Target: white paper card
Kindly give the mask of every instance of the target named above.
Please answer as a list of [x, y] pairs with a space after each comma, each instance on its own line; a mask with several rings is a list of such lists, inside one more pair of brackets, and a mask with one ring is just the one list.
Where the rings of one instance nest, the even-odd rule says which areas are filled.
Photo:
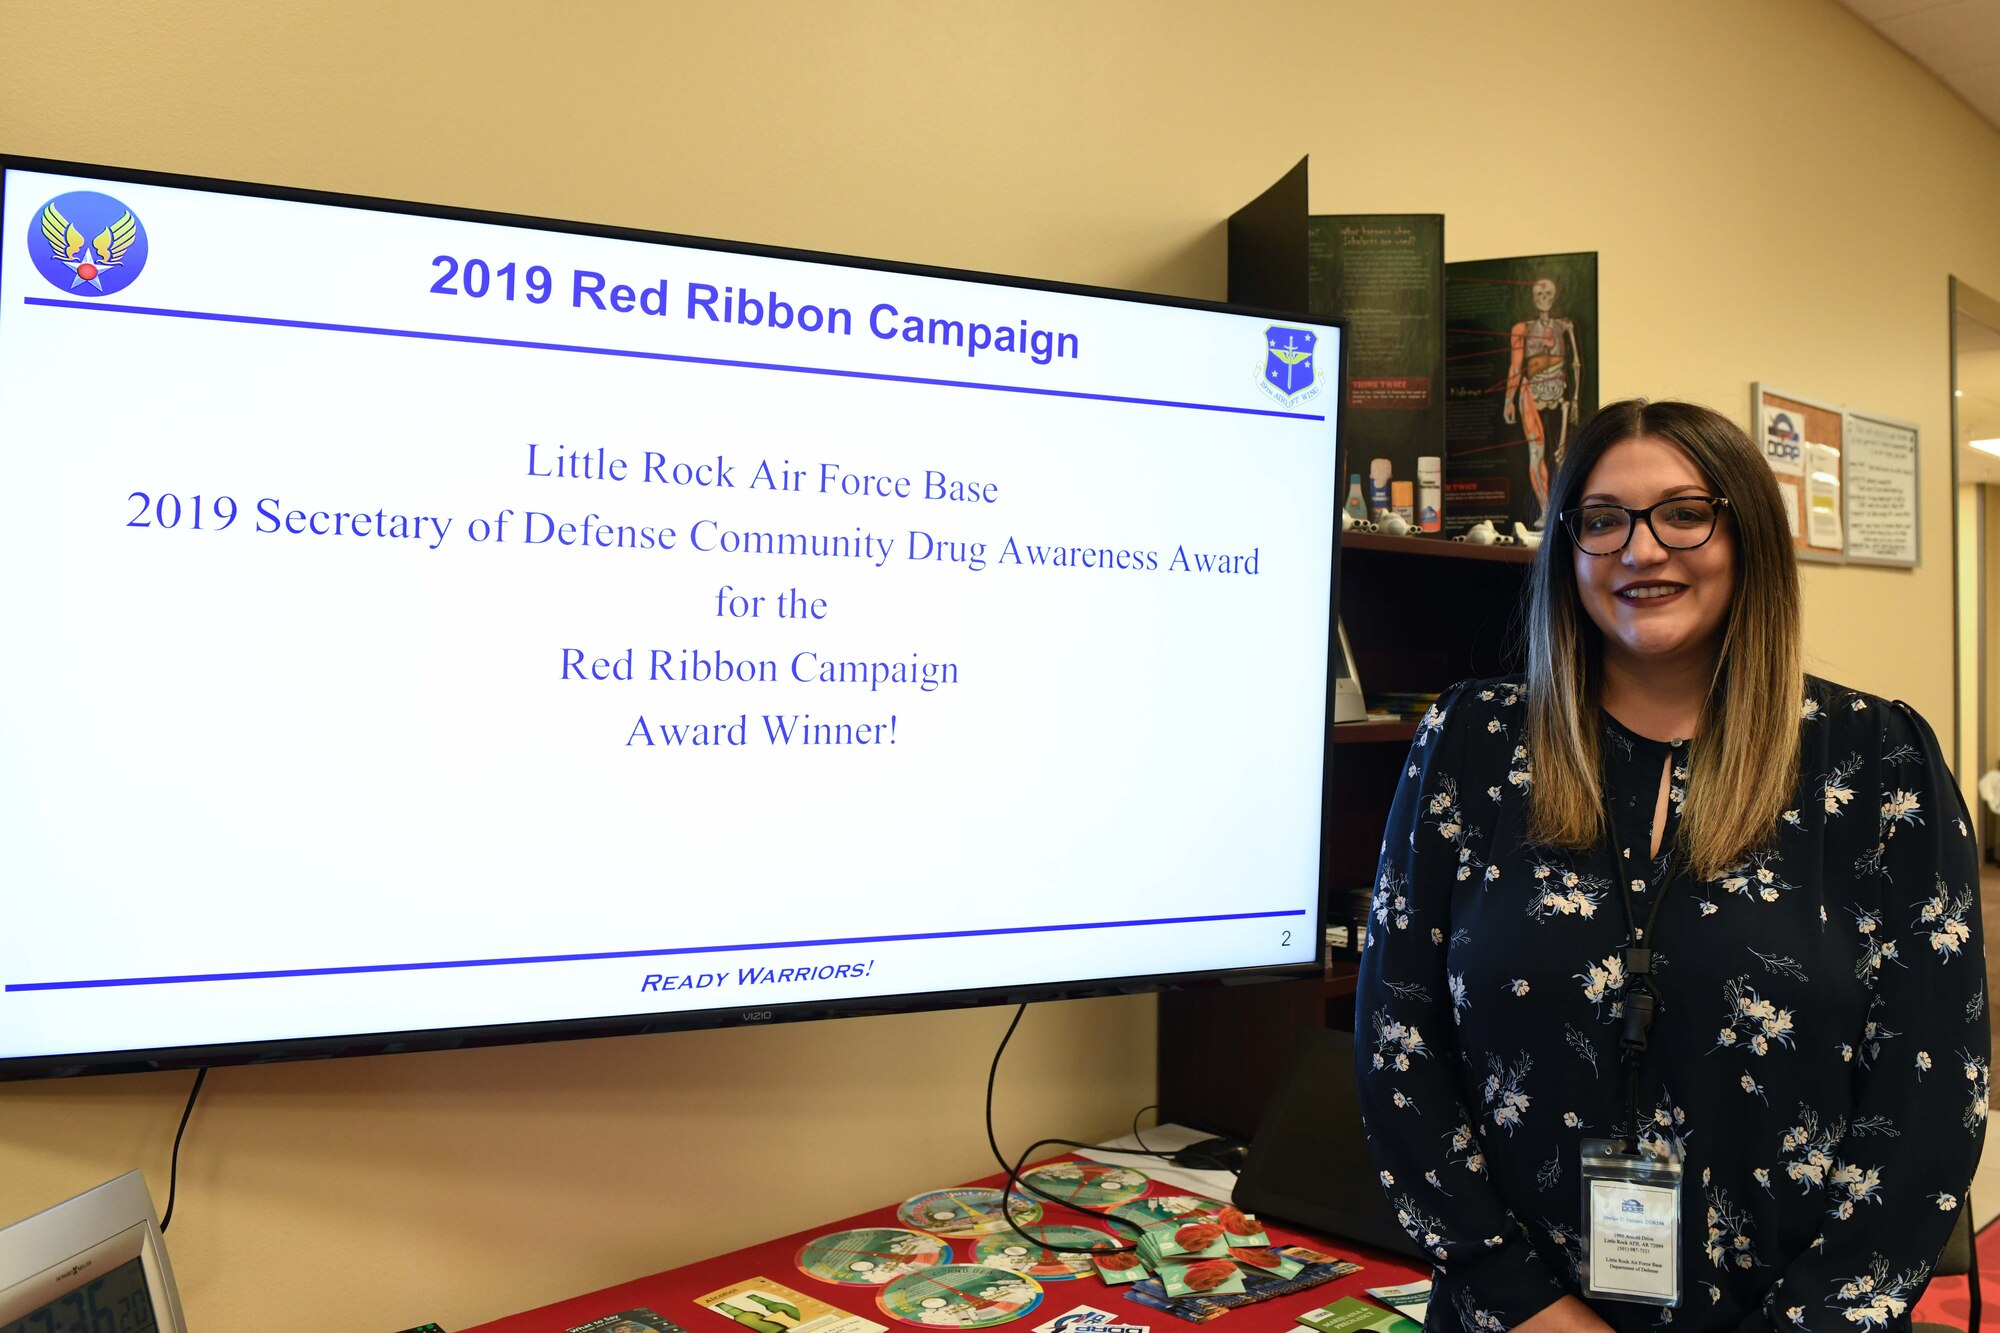
[[1677, 1232], [1677, 1189], [1617, 1180], [1590, 1181], [1589, 1245], [1588, 1249], [1589, 1285], [1594, 1293], [1670, 1302], [1678, 1297]]

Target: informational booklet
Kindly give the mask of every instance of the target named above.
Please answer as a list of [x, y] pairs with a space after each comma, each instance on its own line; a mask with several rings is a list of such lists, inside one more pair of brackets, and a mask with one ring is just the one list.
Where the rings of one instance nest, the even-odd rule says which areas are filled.
[[1297, 1319], [1301, 1326], [1317, 1333], [1354, 1333], [1358, 1330], [1369, 1330], [1373, 1333], [1421, 1333], [1421, 1326], [1400, 1314], [1357, 1298], [1348, 1297], [1301, 1315]]
[[746, 1326], [755, 1333], [887, 1333], [887, 1326], [857, 1316], [766, 1278], [752, 1277], [694, 1299], [698, 1305]]
[[566, 1330], [566, 1333], [687, 1333], [679, 1326], [645, 1306], [592, 1319]]
[[1365, 1288], [1368, 1296], [1419, 1323], [1424, 1321], [1433, 1283], [1427, 1279], [1405, 1284]]

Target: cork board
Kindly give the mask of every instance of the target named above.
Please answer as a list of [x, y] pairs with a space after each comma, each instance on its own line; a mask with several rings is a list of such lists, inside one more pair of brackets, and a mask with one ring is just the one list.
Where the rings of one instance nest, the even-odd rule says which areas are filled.
[[1845, 410], [1839, 405], [1773, 389], [1760, 383], [1753, 385], [1752, 437], [1759, 445], [1784, 498], [1796, 553], [1800, 559], [1842, 562], [1846, 553], [1844, 474]]

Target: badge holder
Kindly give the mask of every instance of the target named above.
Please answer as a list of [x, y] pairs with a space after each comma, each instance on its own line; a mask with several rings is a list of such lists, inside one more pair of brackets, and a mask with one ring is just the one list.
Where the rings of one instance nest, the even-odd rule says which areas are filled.
[[1681, 1163], [1675, 1159], [1630, 1153], [1619, 1140], [1591, 1139], [1582, 1144], [1583, 1256], [1584, 1296], [1593, 1299], [1607, 1299], [1671, 1307], [1680, 1304]]
[[[1621, 896], [1633, 934], [1623, 951], [1625, 975], [1622, 1043], [1628, 1074], [1627, 1121], [1632, 1139], [1587, 1139], [1581, 1143], [1582, 1233], [1582, 1284], [1584, 1297], [1675, 1308], [1681, 1300], [1682, 1163], [1676, 1153], [1645, 1153], [1638, 1142], [1641, 1064], [1660, 997], [1652, 982], [1653, 932], [1666, 888], [1678, 875], [1679, 853], [1675, 850], [1644, 927], [1639, 927], [1628, 887]], [[1607, 854], [1617, 866], [1607, 815]]]

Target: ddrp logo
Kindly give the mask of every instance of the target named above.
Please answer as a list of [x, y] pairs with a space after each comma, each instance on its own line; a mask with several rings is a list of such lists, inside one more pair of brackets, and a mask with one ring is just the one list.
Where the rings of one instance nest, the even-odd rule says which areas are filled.
[[148, 257], [147, 236], [135, 214], [118, 200], [97, 192], [78, 191], [61, 195], [45, 204], [32, 220], [27, 242], [36, 267], [52, 285], [66, 292], [91, 298], [118, 293], [136, 280]]
[[1771, 417], [1765, 444], [1767, 454], [1771, 459], [1788, 463], [1798, 463], [1802, 458], [1802, 436], [1788, 413], [1778, 412]]

